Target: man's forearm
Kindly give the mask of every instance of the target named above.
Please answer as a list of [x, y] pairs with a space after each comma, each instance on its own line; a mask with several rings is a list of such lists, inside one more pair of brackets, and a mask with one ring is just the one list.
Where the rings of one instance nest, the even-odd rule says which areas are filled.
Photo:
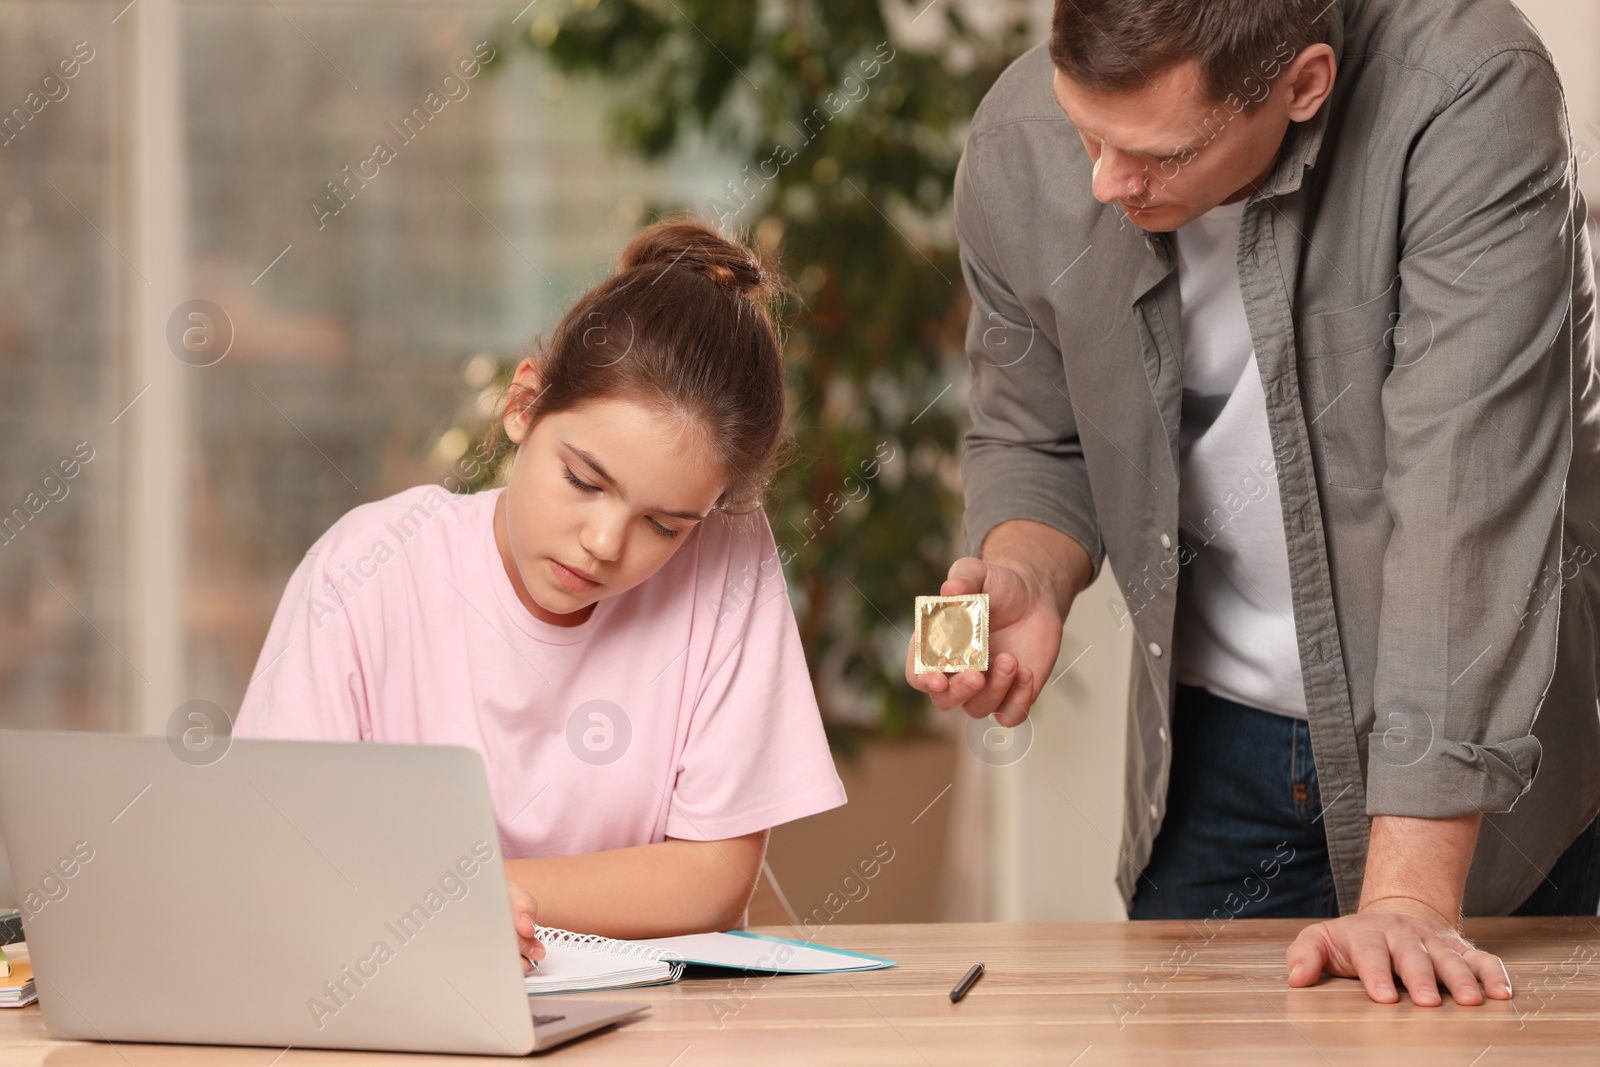
[[987, 562], [1009, 566], [1025, 574], [1043, 588], [1054, 601], [1063, 620], [1076, 596], [1088, 585], [1093, 568], [1089, 553], [1077, 540], [1047, 525], [1035, 521], [1019, 519], [999, 523], [987, 534], [981, 549], [981, 558]]
[[1465, 884], [1482, 816], [1474, 814], [1452, 818], [1434, 819], [1379, 815], [1373, 818], [1362, 892], [1361, 911], [1381, 900], [1404, 898], [1421, 902], [1454, 924], [1459, 921]]

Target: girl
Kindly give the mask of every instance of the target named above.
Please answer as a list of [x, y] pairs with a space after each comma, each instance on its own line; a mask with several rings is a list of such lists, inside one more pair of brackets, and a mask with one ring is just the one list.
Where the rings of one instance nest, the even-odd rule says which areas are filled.
[[769, 827], [843, 804], [761, 498], [772, 476], [784, 409], [784, 367], [768, 306], [776, 285], [750, 251], [693, 222], [651, 225], [625, 248], [614, 272], [567, 311], [540, 357], [519, 363], [500, 420], [515, 454], [503, 488], [461, 496], [427, 485], [351, 510], [313, 545], [288, 583], [236, 722], [234, 736], [460, 744], [478, 749], [485, 761], [524, 955], [540, 958], [532, 917], [544, 924], [618, 937], [660, 936], [739, 926], [761, 868]]

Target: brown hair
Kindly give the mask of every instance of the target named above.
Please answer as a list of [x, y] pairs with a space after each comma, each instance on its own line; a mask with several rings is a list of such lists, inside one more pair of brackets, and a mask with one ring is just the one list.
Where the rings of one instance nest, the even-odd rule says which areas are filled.
[[1201, 89], [1208, 103], [1224, 103], [1231, 95], [1240, 99], [1245, 110], [1262, 101], [1281, 72], [1305, 47], [1328, 40], [1330, 0], [1056, 0], [1048, 51], [1056, 67], [1090, 92], [1124, 93], [1148, 86], [1151, 77], [1193, 58], [1201, 71]]
[[624, 398], [685, 419], [705, 434], [731, 479], [715, 507], [736, 514], [759, 509], [772, 480], [793, 445], [783, 428], [785, 368], [771, 306], [785, 286], [775, 268], [753, 249], [699, 223], [679, 218], [657, 222], [641, 231], [622, 249], [613, 273], [574, 302], [537, 353], [542, 378], [537, 392], [513, 383], [506, 397], [506, 410], [529, 413], [534, 420], [602, 398]]

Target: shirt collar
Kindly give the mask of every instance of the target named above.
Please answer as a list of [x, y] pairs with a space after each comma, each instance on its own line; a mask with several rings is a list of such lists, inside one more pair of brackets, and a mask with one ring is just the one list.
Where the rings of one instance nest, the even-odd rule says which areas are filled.
[[[1266, 182], [1257, 189], [1250, 202], [1294, 192], [1301, 187], [1305, 171], [1315, 165], [1319, 156], [1335, 97], [1331, 91], [1316, 115], [1308, 121], [1292, 123], [1286, 134], [1275, 165]], [[1332, 0], [1328, 42], [1333, 51], [1336, 64], [1342, 59], [1345, 33], [1343, 0]]]

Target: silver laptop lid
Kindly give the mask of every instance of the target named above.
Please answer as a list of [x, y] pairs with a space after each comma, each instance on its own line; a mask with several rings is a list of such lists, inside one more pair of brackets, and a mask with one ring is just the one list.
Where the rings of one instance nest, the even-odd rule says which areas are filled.
[[509, 1054], [528, 1053], [535, 1041], [486, 779], [480, 755], [465, 747], [236, 739], [215, 762], [200, 764], [162, 736], [0, 730], [0, 819], [47, 1024], [62, 1036], [86, 1039]]

